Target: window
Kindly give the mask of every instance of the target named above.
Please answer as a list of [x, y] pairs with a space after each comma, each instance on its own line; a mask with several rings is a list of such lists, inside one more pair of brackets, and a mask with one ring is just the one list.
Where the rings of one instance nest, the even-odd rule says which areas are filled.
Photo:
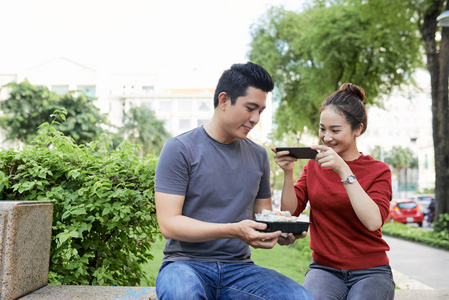
[[179, 102], [178, 111], [183, 112], [187, 112], [191, 111], [191, 102], [189, 101], [181, 101]]
[[208, 120], [203, 119], [199, 119], [197, 122], [197, 126], [201, 126], [207, 123]]
[[145, 94], [149, 94], [154, 92], [154, 86], [142, 86], [143, 91]]
[[62, 95], [66, 94], [69, 90], [69, 86], [67, 85], [52, 85], [51, 88], [52, 91], [58, 94]]
[[161, 101], [159, 104], [159, 110], [161, 111], [168, 112], [166, 111], [171, 111], [172, 109], [172, 102], [170, 101]]
[[413, 202], [404, 202], [402, 203], [398, 203], [398, 208], [403, 209], [407, 209], [416, 208], [417, 206], [417, 204]]
[[179, 122], [179, 127], [182, 129], [189, 129], [191, 126], [191, 120], [189, 119], [180, 119]]
[[94, 98], [96, 94], [96, 86], [86, 85], [81, 85], [77, 87], [77, 89], [83, 91], [88, 96]]
[[144, 105], [143, 106], [148, 109], [151, 110], [152, 110], [152, 102], [146, 102], [142, 104]]
[[200, 103], [199, 107], [199, 111], [210, 111], [210, 107], [209, 107], [208, 103], [203, 101], [203, 102]]
[[169, 132], [171, 129], [171, 125], [172, 123], [170, 119], [162, 119], [162, 121], [164, 124], [164, 128], [166, 128]]

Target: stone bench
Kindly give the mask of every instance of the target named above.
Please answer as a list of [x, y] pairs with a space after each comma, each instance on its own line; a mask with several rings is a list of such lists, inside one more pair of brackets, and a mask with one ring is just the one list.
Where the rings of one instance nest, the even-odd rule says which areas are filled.
[[60, 299], [69, 300], [115, 300], [119, 299], [136, 300], [157, 300], [154, 287], [135, 287], [113, 286], [83, 286], [63, 285], [65, 286], [57, 285], [47, 285], [19, 299], [22, 300], [62, 300]]
[[48, 281], [49, 264], [51, 240], [51, 232], [53, 209], [53, 203], [49, 201], [0, 201], [0, 261], [1, 265], [0, 274], [1, 281], [0, 300], [5, 300], [16, 299], [21, 296], [47, 285]]
[[[19, 299], [22, 300], [58, 300], [62, 299], [67, 300], [115, 300], [119, 299], [140, 300], [157, 300], [157, 298], [154, 287], [116, 287], [94, 286], [55, 286], [49, 285], [35, 291], [32, 293]], [[395, 290], [395, 300], [442, 300], [449, 299], [449, 290]]]

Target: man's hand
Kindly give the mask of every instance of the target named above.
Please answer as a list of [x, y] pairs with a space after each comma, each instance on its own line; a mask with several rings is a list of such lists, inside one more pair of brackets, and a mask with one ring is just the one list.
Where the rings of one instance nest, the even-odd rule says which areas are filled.
[[304, 238], [307, 236], [307, 232], [303, 231], [302, 234], [297, 234], [295, 235], [291, 233], [286, 234], [284, 233], [281, 234], [278, 240], [278, 244], [283, 245], [289, 245], [294, 243], [296, 239], [303, 238]]
[[268, 224], [256, 222], [252, 220], [243, 220], [236, 224], [238, 227], [238, 234], [237, 238], [241, 239], [243, 241], [254, 248], [258, 248], [269, 249], [273, 248], [278, 240], [279, 236], [281, 235], [281, 231], [271, 232], [261, 232], [258, 230], [265, 230]]

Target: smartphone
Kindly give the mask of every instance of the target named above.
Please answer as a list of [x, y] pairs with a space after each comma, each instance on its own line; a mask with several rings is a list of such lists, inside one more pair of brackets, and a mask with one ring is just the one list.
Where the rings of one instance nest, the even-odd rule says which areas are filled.
[[309, 147], [276, 147], [276, 151], [289, 151], [289, 156], [292, 156], [299, 159], [315, 159], [315, 158], [318, 153], [318, 151]]

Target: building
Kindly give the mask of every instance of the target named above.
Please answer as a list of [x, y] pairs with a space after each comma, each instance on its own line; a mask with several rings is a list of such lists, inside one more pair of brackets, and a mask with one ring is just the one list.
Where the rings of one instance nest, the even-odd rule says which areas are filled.
[[[167, 131], [174, 136], [192, 129], [207, 122], [213, 113], [213, 97], [215, 87], [187, 88], [171, 88], [158, 85], [158, 74], [112, 74], [102, 73], [89, 67], [63, 57], [59, 57], [17, 73], [0, 74], [0, 82], [2, 86], [10, 82], [20, 82], [27, 80], [32, 84], [38, 86], [45, 86], [56, 93], [63, 94], [71, 90], [82, 90], [89, 96], [96, 98], [95, 103], [102, 113], [107, 114], [110, 123], [119, 127], [123, 125], [123, 114], [133, 107], [144, 106], [154, 111], [158, 119], [163, 121]], [[267, 107], [259, 123], [250, 134], [250, 138], [260, 143], [265, 142], [271, 127], [271, 96], [267, 100]], [[9, 96], [7, 89], [3, 89], [0, 95], [0, 99], [5, 99]]]
[[359, 139], [359, 150], [365, 153], [369, 153], [376, 146], [381, 146], [384, 152], [391, 150], [393, 146], [400, 146], [404, 148], [409, 148], [417, 155], [419, 164], [417, 177], [417, 190], [422, 191], [426, 189], [433, 189], [435, 185], [434, 151], [433, 146], [432, 115], [432, 103], [430, 91], [430, 76], [424, 71], [416, 73], [416, 79], [419, 84], [419, 87], [406, 86], [396, 90], [391, 94], [382, 98], [383, 108], [373, 106], [368, 108], [368, 129]]

